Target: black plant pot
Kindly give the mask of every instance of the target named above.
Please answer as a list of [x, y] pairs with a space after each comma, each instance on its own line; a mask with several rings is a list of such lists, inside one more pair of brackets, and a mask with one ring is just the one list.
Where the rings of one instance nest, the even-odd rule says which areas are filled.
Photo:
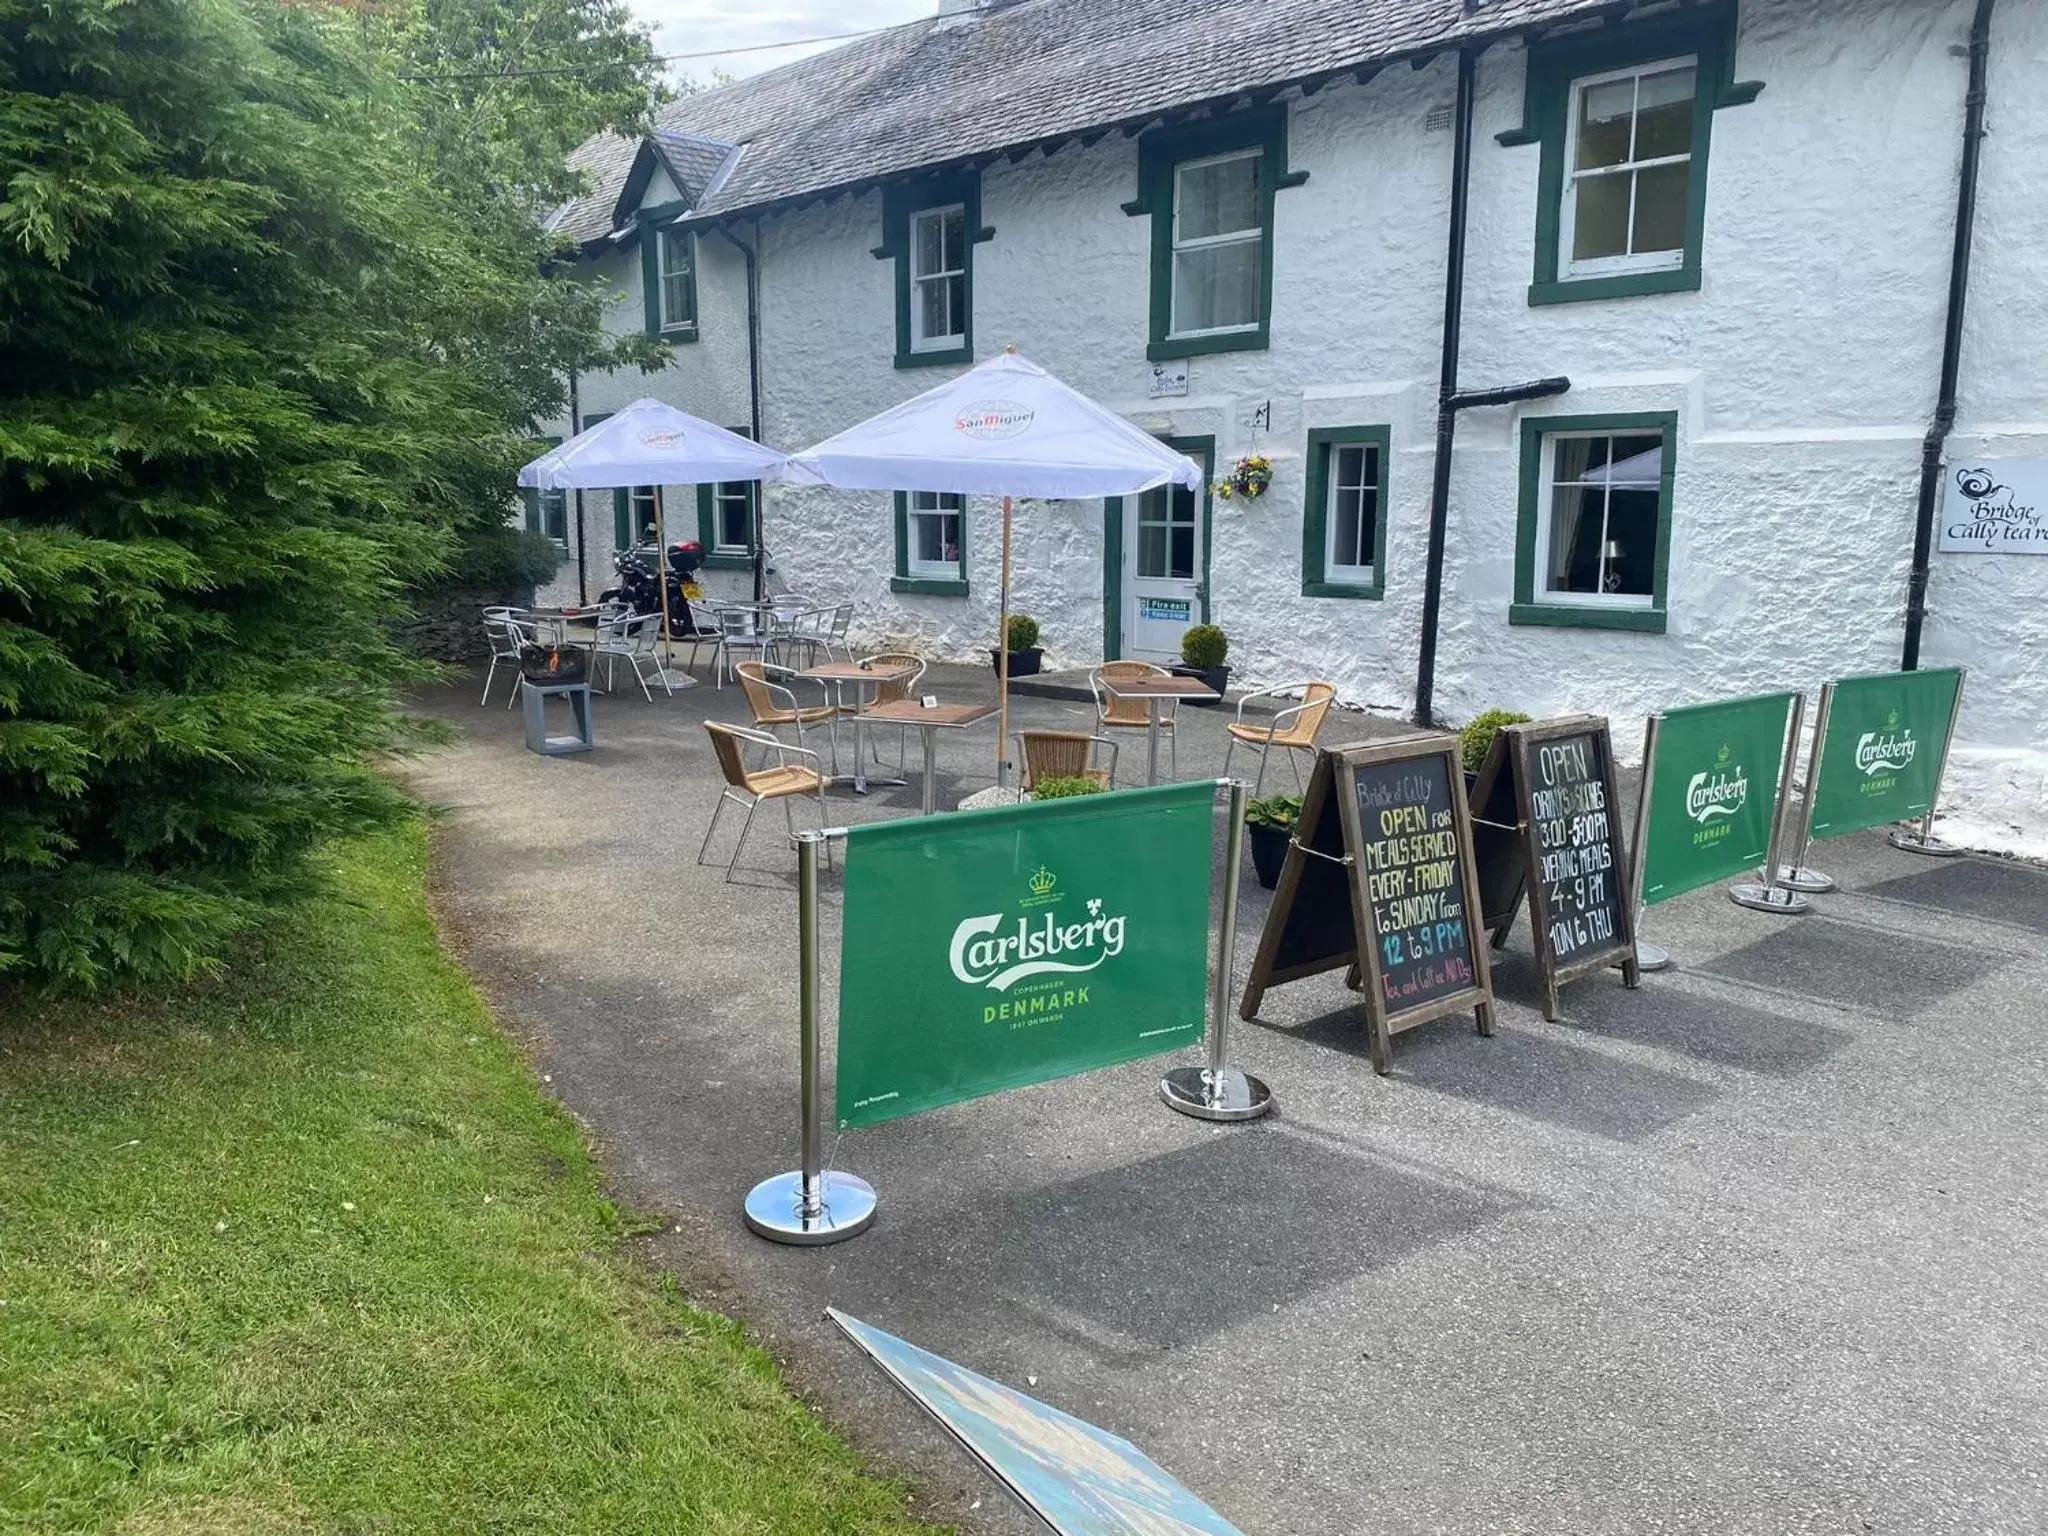
[[1291, 829], [1260, 822], [1247, 822], [1247, 828], [1256, 878], [1261, 887], [1270, 890], [1274, 889], [1282, 871], [1291, 836]]
[[[1013, 678], [1034, 675], [1040, 673], [1043, 654], [1042, 648], [1032, 648], [1009, 651], [1009, 676]], [[991, 649], [992, 665], [1000, 677], [1002, 670], [1002, 652]]]
[[1171, 668], [1173, 675], [1197, 679], [1219, 696], [1214, 699], [1189, 699], [1188, 703], [1200, 706], [1213, 707], [1220, 705], [1227, 687], [1230, 670], [1227, 664], [1209, 669], [1201, 669], [1186, 665], [1177, 665]]

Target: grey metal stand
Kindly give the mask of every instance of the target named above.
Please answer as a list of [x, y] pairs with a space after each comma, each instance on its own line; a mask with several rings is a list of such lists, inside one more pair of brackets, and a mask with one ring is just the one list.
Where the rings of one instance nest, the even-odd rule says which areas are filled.
[[1944, 781], [1956, 723], [1961, 711], [1963, 691], [1967, 681], [1967, 673], [1958, 678], [1957, 691], [1944, 741], [1942, 756], [1927, 809], [1915, 828], [1894, 830], [1887, 837], [1893, 848], [1932, 857], [1946, 858], [1962, 856], [1965, 850], [1934, 837], [1931, 832], [1934, 808]]
[[[1633, 905], [1634, 928], [1638, 935], [1635, 946], [1638, 972], [1670, 970], [1674, 963], [1671, 955], [1661, 947], [1643, 942], [1640, 937], [1640, 925], [1645, 906], [1642, 897], [1643, 878], [1656, 753], [1661, 717], [1652, 714], [1646, 724], [1643, 771], [1630, 851], [1630, 900]], [[1617, 959], [1612, 968], [1625, 969], [1625, 961]]]
[[762, 1238], [791, 1245], [818, 1246], [846, 1240], [865, 1230], [873, 1221], [878, 1200], [872, 1187], [852, 1174], [822, 1168], [819, 1079], [819, 933], [818, 860], [825, 833], [805, 832], [797, 835], [799, 894], [801, 1168], [761, 1181], [747, 1195], [743, 1212], [748, 1227]]
[[1238, 888], [1241, 880], [1246, 785], [1227, 779], [1229, 830], [1226, 846], [1221, 924], [1210, 1003], [1206, 1066], [1173, 1068], [1162, 1079], [1158, 1088], [1164, 1103], [1181, 1114], [1213, 1121], [1240, 1121], [1259, 1117], [1274, 1107], [1270, 1091], [1262, 1081], [1228, 1065], [1227, 1029], [1234, 972], [1234, 951], [1238, 912]]
[[[594, 725], [590, 687], [587, 682], [568, 684], [539, 684], [521, 679], [526, 747], [540, 755], [567, 755], [591, 750], [594, 745]], [[546, 700], [561, 697], [571, 710], [573, 734], [566, 736], [548, 736], [546, 729]]]
[[1785, 748], [1780, 765], [1780, 781], [1760, 883], [1743, 882], [1729, 887], [1728, 896], [1733, 903], [1746, 908], [1784, 915], [1803, 915], [1812, 909], [1807, 898], [1780, 882], [1781, 853], [1790, 815], [1791, 779], [1791, 760], [1796, 758], [1804, 712], [1805, 695], [1795, 693]]

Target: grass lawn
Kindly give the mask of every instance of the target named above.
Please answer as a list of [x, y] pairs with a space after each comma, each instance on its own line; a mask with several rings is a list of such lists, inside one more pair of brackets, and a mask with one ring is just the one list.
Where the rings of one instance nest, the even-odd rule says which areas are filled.
[[729, 1322], [690, 1307], [619, 1247], [629, 1222], [608, 1203], [573, 1122], [546, 1100], [461, 973], [441, 954], [424, 904], [425, 836], [417, 828], [337, 850], [330, 893], [287, 914], [238, 957], [227, 980], [165, 1000], [57, 1004], [0, 992], [0, 1530], [249, 1535], [282, 1531], [470, 1532], [913, 1533], [901, 1489], [864, 1475], [858, 1459], [781, 1387], [772, 1363]]

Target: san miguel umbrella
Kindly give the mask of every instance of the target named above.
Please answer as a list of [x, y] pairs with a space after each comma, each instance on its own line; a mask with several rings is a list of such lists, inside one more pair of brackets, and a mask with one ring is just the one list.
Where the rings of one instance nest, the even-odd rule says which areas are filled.
[[[570, 490], [751, 481], [781, 481], [791, 475], [786, 455], [654, 399], [642, 397], [524, 466], [516, 478], [521, 489]], [[666, 577], [666, 546], [660, 501], [656, 500], [656, 537], [663, 643], [667, 648], [670, 630]]]
[[996, 648], [999, 659], [998, 783], [1006, 771], [1009, 600], [1013, 498], [1094, 499], [1137, 494], [1170, 483], [1198, 489], [1204, 476], [1195, 462], [1055, 378], [1011, 348], [957, 377], [791, 457], [792, 478], [808, 478], [845, 489], [950, 493], [1002, 497], [1002, 551]]

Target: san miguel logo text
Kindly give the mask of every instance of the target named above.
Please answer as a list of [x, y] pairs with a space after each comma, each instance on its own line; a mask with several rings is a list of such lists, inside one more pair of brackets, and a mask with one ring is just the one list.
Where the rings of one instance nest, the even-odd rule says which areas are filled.
[[1686, 815], [1701, 828], [1692, 837], [1696, 846], [1719, 841], [1728, 835], [1732, 819], [1740, 813], [1747, 803], [1748, 783], [1746, 772], [1740, 764], [1732, 762], [1732, 750], [1725, 745], [1719, 750], [1713, 769], [1693, 774], [1688, 783], [1685, 798]]
[[1881, 781], [1865, 784], [1866, 792], [1889, 787], [1892, 777], [1915, 761], [1918, 742], [1910, 729], [1899, 730], [1897, 710], [1890, 710], [1883, 730], [1860, 734], [1854, 754], [1855, 765], [1867, 780]]
[[1099, 897], [1084, 902], [1086, 916], [1056, 910], [1065, 900], [1052, 871], [1041, 866], [1027, 881], [1028, 892], [1016, 914], [993, 913], [966, 918], [955, 927], [948, 949], [948, 963], [955, 978], [966, 985], [1004, 994], [1034, 977], [1056, 978], [1029, 986], [1002, 1002], [984, 1006], [984, 1022], [1013, 1021], [1013, 1027], [1053, 1021], [1070, 1008], [1088, 1003], [1088, 988], [1062, 978], [1091, 972], [1124, 951], [1126, 917], [1107, 914]]
[[954, 421], [954, 429], [967, 437], [987, 441], [1003, 440], [1016, 437], [1028, 429], [1036, 418], [1032, 408], [1012, 400], [996, 398], [975, 401], [961, 408]]

